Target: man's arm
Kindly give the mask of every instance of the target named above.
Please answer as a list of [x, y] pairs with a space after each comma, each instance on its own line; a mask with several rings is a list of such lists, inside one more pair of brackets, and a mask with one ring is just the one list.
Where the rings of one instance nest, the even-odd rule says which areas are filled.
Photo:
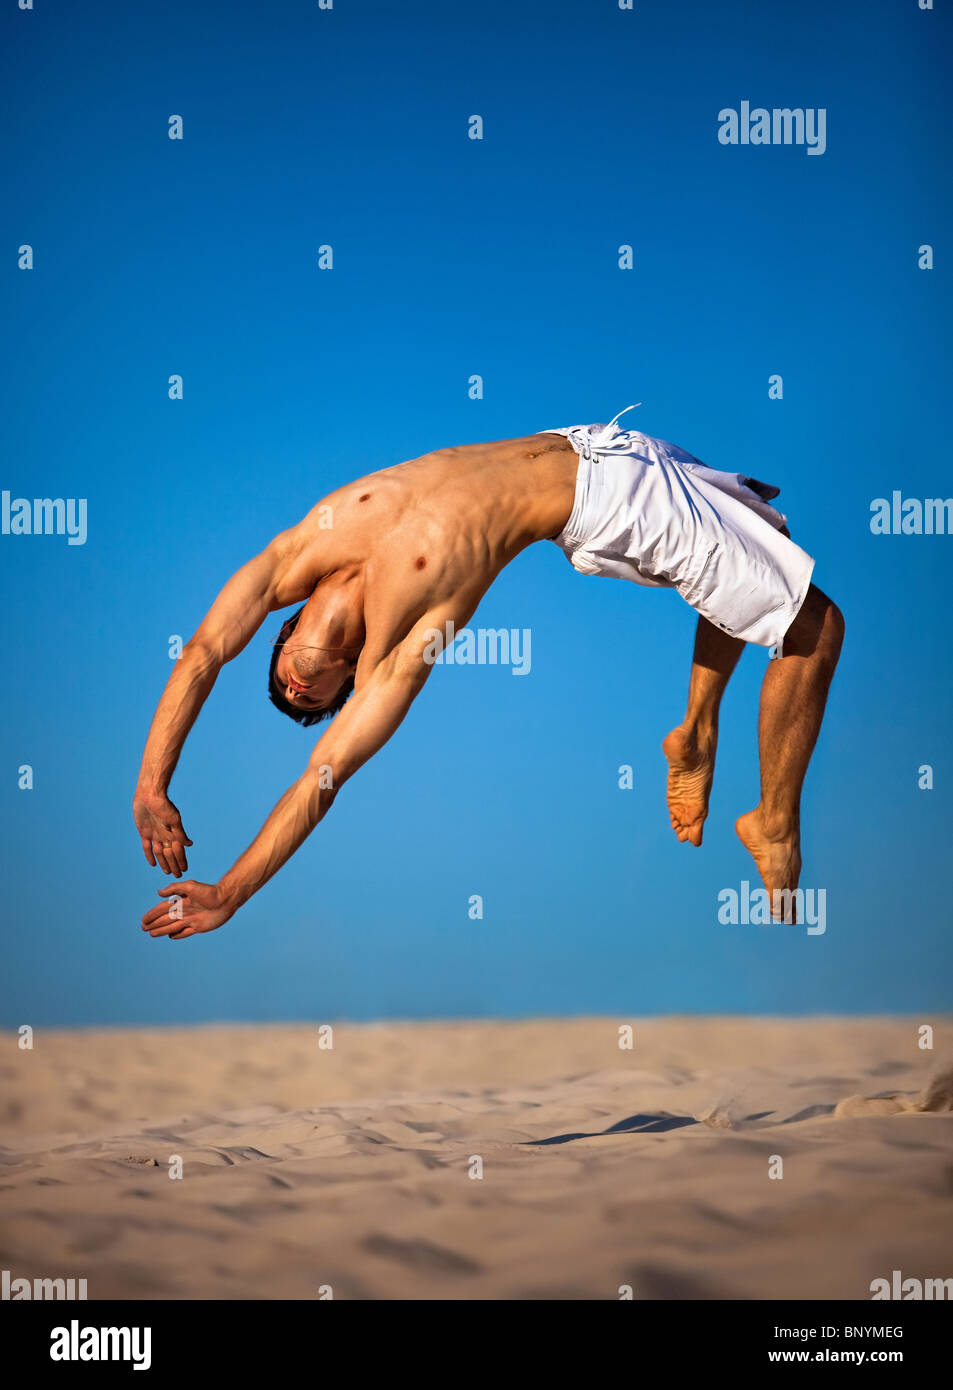
[[425, 658], [430, 635], [443, 624], [429, 614], [377, 667], [346, 704], [317, 743], [304, 775], [286, 791], [254, 841], [217, 885], [189, 881], [159, 890], [161, 897], [177, 896], [175, 904], [161, 903], [143, 917], [142, 926], [153, 936], [171, 936], [177, 939], [212, 930], [223, 924], [286, 862], [326, 814], [342, 785], [387, 742], [398, 728], [429, 674], [433, 660]]
[[293, 581], [287, 594], [288, 573], [300, 547], [300, 540], [292, 530], [277, 537], [265, 550], [240, 569], [225, 585], [192, 639], [186, 645], [171, 674], [156, 711], [147, 739], [133, 805], [134, 816], [147, 862], [176, 877], [188, 869], [185, 848], [192, 843], [184, 832], [179, 812], [167, 796], [169, 784], [187, 736], [211, 690], [222, 667], [245, 647], [270, 611], [307, 596], [307, 580]]

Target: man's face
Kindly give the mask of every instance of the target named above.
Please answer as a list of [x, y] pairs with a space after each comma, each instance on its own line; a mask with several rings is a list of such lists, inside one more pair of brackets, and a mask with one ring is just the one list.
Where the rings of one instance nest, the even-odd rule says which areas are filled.
[[295, 631], [283, 646], [275, 668], [275, 680], [284, 699], [295, 708], [307, 712], [323, 709], [334, 700], [356, 669], [356, 661], [350, 653], [342, 654], [310, 646]]

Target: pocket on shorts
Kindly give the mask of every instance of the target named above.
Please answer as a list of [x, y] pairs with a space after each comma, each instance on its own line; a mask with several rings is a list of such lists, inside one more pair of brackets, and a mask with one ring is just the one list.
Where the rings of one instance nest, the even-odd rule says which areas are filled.
[[784, 606], [788, 596], [783, 581], [779, 575], [749, 556], [734, 554], [732, 547], [712, 542], [701, 564], [690, 581], [677, 587], [682, 597], [703, 617], [729, 635], [739, 636], [758, 629], [768, 616]]
[[675, 586], [682, 598], [687, 602], [694, 605], [699, 596], [705, 592], [704, 586], [706, 578], [711, 574], [719, 547], [718, 541], [709, 544], [706, 552], [702, 558], [700, 567], [694, 565], [691, 571], [684, 580], [676, 581]]

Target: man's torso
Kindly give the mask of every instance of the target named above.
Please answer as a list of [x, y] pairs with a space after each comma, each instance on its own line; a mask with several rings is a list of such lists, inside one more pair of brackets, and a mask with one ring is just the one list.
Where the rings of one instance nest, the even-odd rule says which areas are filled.
[[426, 614], [444, 610], [459, 625], [466, 622], [499, 572], [529, 544], [557, 536], [568, 518], [574, 502], [578, 457], [569, 440], [558, 434], [537, 434], [517, 439], [443, 449], [368, 475], [327, 495], [296, 529], [295, 553], [278, 588], [279, 606], [298, 601], [329, 573], [354, 567], [363, 570], [366, 640], [356, 680], [379, 663]]

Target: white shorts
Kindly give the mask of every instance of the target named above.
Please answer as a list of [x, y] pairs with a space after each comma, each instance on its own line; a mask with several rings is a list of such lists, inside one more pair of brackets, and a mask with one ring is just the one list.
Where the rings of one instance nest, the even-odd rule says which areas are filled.
[[568, 437], [579, 456], [574, 506], [566, 527], [555, 540], [578, 573], [626, 579], [650, 587], [674, 588], [697, 612], [731, 636], [778, 650], [809, 589], [815, 560], [779, 531], [787, 519], [769, 503], [780, 489], [747, 476], [712, 470], [674, 444], [620, 428], [614, 423], [545, 430]]

